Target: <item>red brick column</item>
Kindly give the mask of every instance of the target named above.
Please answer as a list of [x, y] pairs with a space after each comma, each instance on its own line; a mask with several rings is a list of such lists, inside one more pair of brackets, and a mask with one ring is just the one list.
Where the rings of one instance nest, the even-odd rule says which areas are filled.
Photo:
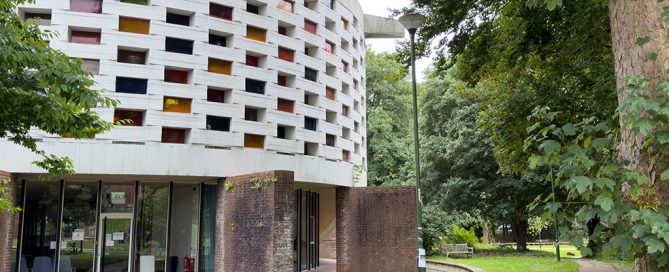
[[217, 216], [218, 227], [216, 240], [216, 261], [217, 271], [230, 271], [293, 271], [293, 229], [294, 205], [293, 172], [279, 171], [273, 171], [226, 178], [225, 182], [219, 183], [219, 195]]
[[374, 271], [386, 271], [403, 272], [416, 271], [417, 266], [418, 237], [416, 211], [415, 187], [370, 187], [368, 188], [337, 188], [336, 196], [337, 214], [336, 230], [337, 234], [337, 272]]
[[[0, 271], [11, 271], [10, 266], [12, 263], [12, 242], [15, 234], [13, 228], [14, 224], [14, 220], [16, 220], [17, 216], [16, 214], [12, 214], [6, 211], [0, 211]], [[11, 174], [0, 170], [0, 187], [9, 188], [8, 192], [13, 201], [16, 199], [16, 189], [17, 187], [15, 182], [13, 182], [6, 184], [3, 181], [11, 178]]]

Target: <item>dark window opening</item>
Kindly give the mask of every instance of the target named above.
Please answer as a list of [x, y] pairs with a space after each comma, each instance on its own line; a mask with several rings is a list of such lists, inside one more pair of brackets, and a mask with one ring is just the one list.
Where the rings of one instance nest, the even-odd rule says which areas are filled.
[[213, 3], [210, 3], [210, 16], [226, 20], [232, 20], [233, 16], [233, 8], [231, 7], [221, 5]]
[[209, 88], [207, 91], [207, 101], [212, 102], [221, 103], [225, 103], [226, 96], [225, 91], [219, 90], [217, 90]]
[[317, 119], [310, 117], [306, 117], [305, 115], [305, 126], [304, 128], [308, 130], [316, 131], [317, 129]]
[[259, 110], [254, 108], [247, 108], [249, 107], [245, 108], [245, 120], [250, 121], [258, 122], [259, 120]]
[[125, 77], [116, 77], [115, 91], [118, 92], [123, 93], [142, 94], [146, 94], [147, 92], [148, 79], [129, 78]]
[[305, 67], [305, 79], [316, 82], [317, 80], [318, 71], [307, 67]]
[[287, 139], [286, 134], [286, 132], [287, 128], [283, 126], [278, 126], [277, 129], [277, 138], [282, 139]]
[[245, 91], [247, 92], [259, 94], [264, 94], [265, 92], [265, 88], [266, 82], [246, 78], [246, 86]]
[[162, 133], [161, 142], [163, 143], [184, 144], [185, 144], [186, 140], [186, 129], [185, 129], [184, 129], [162, 128]]
[[143, 126], [143, 117], [144, 113], [143, 111], [129, 110], [122, 110], [116, 109], [114, 112], [114, 124], [122, 126]]
[[166, 68], [164, 72], [164, 81], [167, 82], [173, 83], [188, 84], [188, 82], [189, 72], [187, 71], [170, 69]]
[[326, 135], [326, 145], [332, 147], [336, 146], [335, 145], [336, 137], [335, 135], [327, 134]]
[[217, 35], [213, 34], [209, 34], [209, 44], [225, 47], [227, 47], [227, 37]]
[[207, 130], [224, 131], [228, 132], [229, 130], [230, 132], [230, 126], [231, 118], [227, 117], [223, 117], [207, 115], [206, 120], [206, 122]]
[[193, 53], [193, 41], [191, 40], [186, 40], [175, 38], [170, 37], [166, 37], [165, 48], [166, 51], [169, 52], [185, 54], [192, 55]]
[[181, 25], [186, 26], [190, 26], [190, 16], [186, 15], [177, 14], [168, 12], [166, 17], [166, 21], [167, 23]]
[[121, 49], [118, 49], [117, 54], [117, 62], [125, 63], [138, 64], [146, 64], [146, 56], [147, 52], [125, 50]]
[[249, 4], [247, 4], [247, 12], [259, 15], [260, 13], [260, 7], [255, 5]]

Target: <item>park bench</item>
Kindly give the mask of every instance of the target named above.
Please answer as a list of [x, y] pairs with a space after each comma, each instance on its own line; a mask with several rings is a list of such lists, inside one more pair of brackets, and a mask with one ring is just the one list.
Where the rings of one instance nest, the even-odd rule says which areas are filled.
[[472, 258], [474, 253], [474, 248], [472, 247], [468, 247], [467, 244], [446, 244], [442, 246], [442, 253], [444, 253], [448, 258], [450, 254], [458, 254], [471, 255]]

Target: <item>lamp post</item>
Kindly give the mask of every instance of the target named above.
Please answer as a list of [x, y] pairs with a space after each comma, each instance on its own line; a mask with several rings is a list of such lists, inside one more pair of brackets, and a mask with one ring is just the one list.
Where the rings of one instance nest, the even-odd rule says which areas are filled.
[[420, 181], [420, 157], [419, 148], [418, 125], [417, 87], [416, 77], [415, 42], [415, 35], [419, 27], [423, 25], [425, 21], [425, 16], [415, 13], [405, 14], [398, 19], [401, 24], [407, 29], [410, 35], [411, 43], [412, 86], [413, 96], [413, 108], [414, 130], [414, 139], [416, 178], [415, 182], [416, 190], [416, 195], [417, 215], [419, 248], [418, 253], [418, 272], [425, 272], [426, 268], [425, 251], [423, 247], [422, 218], [422, 210], [420, 198], [420, 191], [419, 187]]

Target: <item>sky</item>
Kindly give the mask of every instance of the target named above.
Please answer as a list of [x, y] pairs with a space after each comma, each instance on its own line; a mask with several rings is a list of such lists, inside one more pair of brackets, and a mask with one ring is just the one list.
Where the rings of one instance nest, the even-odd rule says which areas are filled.
[[[391, 12], [387, 9], [400, 9], [410, 5], [411, 0], [361, 0], [360, 3], [365, 14], [375, 15], [385, 17], [389, 16]], [[397, 40], [395, 39], [367, 39], [366, 42], [375, 52], [394, 52]], [[417, 72], [420, 73], [416, 76], [421, 81], [423, 77], [422, 74], [431, 62], [431, 58], [428, 57], [417, 61]], [[405, 39], [409, 39], [409, 35], [407, 32]]]

